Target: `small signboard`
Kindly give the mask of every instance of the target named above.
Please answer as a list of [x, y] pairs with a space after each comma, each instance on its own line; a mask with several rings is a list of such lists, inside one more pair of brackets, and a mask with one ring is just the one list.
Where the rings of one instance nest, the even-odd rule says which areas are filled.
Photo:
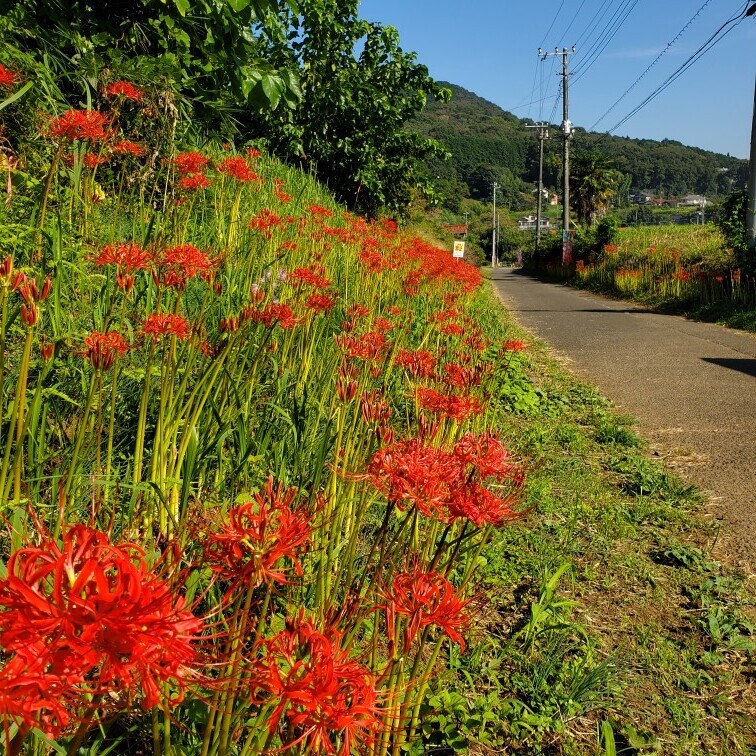
[[464, 258], [465, 242], [463, 241], [454, 241], [453, 248], [453, 257], [458, 258]]

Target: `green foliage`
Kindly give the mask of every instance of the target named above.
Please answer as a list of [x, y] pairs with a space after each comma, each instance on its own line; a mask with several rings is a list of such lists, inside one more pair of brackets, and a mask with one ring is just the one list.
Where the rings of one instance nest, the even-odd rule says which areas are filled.
[[570, 196], [571, 204], [576, 213], [578, 222], [592, 226], [596, 223], [597, 219], [605, 214], [614, 196], [622, 178], [621, 174], [616, 170], [608, 157], [598, 152], [589, 152], [576, 155], [572, 162], [570, 181]]
[[268, 36], [266, 53], [277, 66], [298, 72], [303, 100], [290, 110], [262, 113], [259, 126], [277, 152], [311, 169], [350, 208], [373, 215], [382, 207], [401, 212], [410, 201], [412, 187], [431, 188], [419, 161], [423, 157], [442, 157], [446, 153], [437, 142], [403, 130], [402, 126], [425, 106], [427, 95], [445, 102], [449, 93], [430, 78], [426, 67], [417, 63], [415, 54], [403, 51], [395, 28], [358, 19], [358, 0], [302, 0], [294, 10], [281, 11], [273, 22], [276, 32]]
[[160, 84], [163, 89], [175, 91], [185, 116], [191, 113], [195, 127], [203, 126], [203, 134], [233, 135], [240, 113], [250, 108], [275, 108], [283, 99], [291, 106], [298, 98], [298, 85], [294, 73], [290, 69], [272, 67], [261, 57], [259, 40], [252, 32], [252, 26], [278, 4], [268, 0], [122, 0], [116, 2], [97, 0], [87, 3], [54, 1], [44, 3], [22, 0], [3, 10], [0, 23], [5, 42], [24, 49], [29, 56], [49, 69], [62, 97], [88, 102], [95, 97], [104, 80], [126, 77], [139, 84]]
[[727, 243], [733, 250], [743, 265], [749, 269], [754, 269], [756, 265], [753, 253], [749, 252], [746, 237], [746, 221], [748, 198], [746, 190], [729, 195], [723, 204], [718, 223], [725, 237]]

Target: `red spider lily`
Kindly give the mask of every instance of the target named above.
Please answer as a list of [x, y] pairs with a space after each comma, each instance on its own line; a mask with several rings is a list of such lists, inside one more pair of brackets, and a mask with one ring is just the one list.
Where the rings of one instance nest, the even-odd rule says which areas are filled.
[[351, 319], [355, 320], [359, 318], [364, 317], [370, 314], [370, 310], [366, 306], [359, 304], [355, 304], [346, 309], [346, 315]]
[[336, 335], [334, 338], [338, 347], [344, 352], [347, 359], [360, 359], [367, 362], [370, 362], [382, 359], [388, 346], [388, 343], [384, 334], [379, 332], [369, 332], [358, 338], [347, 334]]
[[281, 203], [288, 203], [292, 200], [292, 196], [286, 193], [277, 186], [274, 190], [275, 195]]
[[276, 323], [282, 328], [289, 329], [299, 325], [302, 321], [295, 317], [289, 305], [276, 303], [267, 304], [263, 309], [252, 311], [251, 316], [256, 322], [260, 322], [270, 329]]
[[206, 254], [191, 244], [185, 244], [167, 248], [161, 253], [156, 255], [158, 262], [158, 271], [155, 277], [156, 283], [171, 288], [183, 289], [188, 279], [198, 275], [207, 280], [211, 280], [217, 263]]
[[443, 324], [439, 326], [437, 330], [441, 333], [451, 336], [460, 336], [464, 334], [464, 330], [463, 326], [457, 323], [452, 322], [448, 322]]
[[256, 148], [251, 147], [246, 149], [246, 153], [250, 159], [255, 159], [259, 158], [262, 154], [260, 150]]
[[286, 629], [269, 639], [260, 641], [257, 646], [260, 655], [255, 663], [250, 676], [250, 694], [253, 701], [260, 704], [275, 704], [268, 722], [269, 732], [274, 733], [285, 716], [286, 725], [282, 751], [303, 743], [305, 752], [347, 756], [357, 750], [361, 751], [373, 744], [381, 726], [378, 716], [377, 694], [372, 673], [363, 665], [350, 659], [347, 653], [340, 648], [341, 634], [333, 628], [321, 633], [300, 615], [295, 621], [287, 621]]
[[527, 344], [523, 341], [514, 339], [509, 339], [503, 346], [503, 351], [507, 352], [514, 353], [521, 351], [527, 348]]
[[78, 703], [72, 685], [82, 681], [69, 672], [64, 677], [50, 668], [56, 665], [51, 664], [47, 649], [43, 643], [37, 642], [19, 649], [0, 670], [0, 720], [3, 726], [7, 748], [10, 724], [16, 724], [22, 734], [34, 728], [42, 730], [48, 737], [55, 738], [67, 727], [71, 718], [71, 709]]
[[119, 81], [108, 85], [105, 89], [105, 95], [109, 97], [119, 97], [136, 102], [140, 102], [144, 99], [145, 95], [144, 91], [127, 81]]
[[86, 348], [84, 355], [91, 361], [94, 368], [105, 370], [109, 369], [118, 355], [122, 356], [127, 353], [130, 347], [121, 334], [115, 331], [103, 332], [93, 332], [83, 340]]
[[210, 162], [208, 158], [196, 151], [190, 151], [178, 154], [173, 158], [173, 162], [179, 174], [185, 176], [203, 172]]
[[137, 143], [130, 140], [123, 139], [113, 144], [111, 148], [110, 147], [112, 153], [117, 154], [128, 154], [137, 157], [142, 157], [145, 153], [145, 148]]
[[320, 205], [315, 204], [311, 204], [307, 208], [311, 215], [315, 216], [326, 217], [333, 217], [333, 212], [327, 208]]
[[388, 332], [394, 328], [394, 324], [388, 320], [382, 317], [378, 317], [373, 320], [372, 327], [377, 331], [384, 333]]
[[521, 489], [524, 478], [517, 478], [514, 490], [509, 491], [506, 496], [499, 496], [478, 484], [473, 482], [467, 484], [456, 491], [450, 500], [448, 509], [451, 520], [462, 517], [467, 519], [477, 527], [488, 525], [499, 527], [508, 522], [519, 518], [521, 515], [513, 506], [521, 501]]
[[114, 245], [107, 244], [93, 260], [98, 265], [113, 264], [117, 266], [117, 285], [128, 293], [132, 289], [135, 281], [135, 271], [149, 269], [151, 262], [151, 255], [145, 251], [133, 242], [127, 242]]
[[161, 337], [168, 335], [174, 336], [183, 341], [187, 340], [191, 334], [191, 330], [187, 321], [182, 317], [178, 315], [170, 313], [152, 313], [146, 317], [142, 325], [142, 331], [144, 335], [152, 338], [153, 342], [157, 342]]
[[217, 166], [216, 170], [233, 178], [240, 182], [245, 183], [256, 181], [260, 181], [260, 177], [253, 171], [242, 156], [231, 157], [226, 158]]
[[51, 279], [45, 279], [41, 291], [38, 288], [35, 280], [27, 278], [23, 272], [17, 272], [12, 283], [12, 289], [18, 291], [25, 303], [21, 305], [21, 313], [22, 319], [28, 326], [34, 326], [38, 322], [40, 313], [38, 303], [46, 300], [50, 292], [52, 285]]
[[499, 479], [515, 476], [519, 473], [520, 468], [513, 460], [512, 456], [495, 436], [488, 434], [477, 436], [471, 433], [467, 433], [454, 445], [454, 453], [463, 465], [470, 465], [482, 480], [491, 477]]
[[222, 524], [218, 531], [207, 535], [204, 545], [205, 561], [225, 581], [231, 583], [231, 590], [240, 587], [254, 587], [263, 583], [288, 583], [286, 570], [278, 564], [284, 558], [290, 559], [298, 575], [303, 574], [297, 553], [310, 539], [310, 519], [306, 511], [291, 507], [299, 491], [293, 488], [286, 489], [281, 483], [276, 487], [271, 476], [265, 488], [253, 496], [253, 501], [232, 508], [228, 513], [228, 521]]
[[317, 312], [327, 313], [336, 305], [336, 295], [321, 293], [311, 293], [305, 303], [306, 307]]
[[462, 389], [478, 386], [481, 382], [483, 370], [477, 366], [473, 368], [468, 368], [452, 363], [445, 363], [444, 368], [446, 374], [445, 379], [446, 381], [457, 388]]
[[94, 153], [88, 152], [84, 154], [82, 161], [84, 166], [88, 168], [93, 169], [103, 164], [107, 163], [109, 159], [109, 155], [101, 155]]
[[180, 190], [186, 192], [194, 192], [203, 190], [210, 186], [211, 182], [206, 176], [200, 173], [183, 176], [178, 182], [177, 185]]
[[14, 654], [43, 643], [51, 670], [70, 679], [66, 682], [85, 680], [83, 692], [95, 694], [119, 694], [104, 699], [103, 706], [125, 706], [138, 697], [144, 709], [157, 705], [164, 696], [160, 689], [161, 684], [172, 683], [178, 690], [174, 703], [180, 701], [198, 659], [194, 646], [204, 623], [188, 610], [184, 598], [174, 595], [168, 582], [150, 569], [140, 548], [132, 544], [112, 544], [105, 533], [77, 524], [66, 532], [60, 544], [45, 536], [39, 546], [22, 548], [11, 554], [7, 567], [7, 578], [0, 580], [0, 645]]
[[8, 89], [13, 87], [20, 81], [21, 77], [19, 73], [7, 68], [0, 64], [0, 89]]
[[281, 224], [281, 217], [270, 209], [264, 208], [255, 216], [251, 219], [248, 225], [249, 229], [261, 231], [268, 239], [272, 233], [272, 229]]
[[43, 340], [40, 345], [40, 352], [41, 356], [44, 361], [49, 361], [54, 355], [55, 347], [55, 343], [49, 343]]
[[295, 269], [288, 274], [288, 279], [294, 282], [310, 286], [317, 289], [327, 288], [333, 283], [322, 274], [326, 271], [320, 266], [314, 266], [311, 268], [300, 267]]
[[396, 362], [408, 372], [414, 379], [423, 379], [433, 377], [435, 372], [436, 360], [435, 356], [429, 351], [421, 349], [410, 351], [400, 349], [397, 355]]
[[386, 603], [384, 607], [389, 639], [395, 641], [396, 615], [408, 616], [409, 621], [404, 631], [404, 652], [406, 653], [419, 630], [425, 626], [434, 625], [439, 627], [464, 650], [465, 643], [461, 633], [469, 626], [470, 618], [464, 611], [469, 602], [458, 597], [453, 586], [442, 576], [433, 572], [423, 572], [417, 567], [411, 572], [400, 573], [394, 576], [390, 589], [384, 591]]
[[366, 476], [377, 489], [392, 503], [402, 509], [415, 506], [422, 514], [439, 518], [448, 503], [453, 492], [459, 484], [460, 474], [460, 463], [453, 454], [437, 448], [426, 446], [420, 439], [409, 439], [381, 448], [374, 455], [367, 469]]
[[110, 137], [110, 132], [106, 129], [108, 125], [107, 116], [95, 110], [82, 110], [70, 109], [60, 117], [52, 120], [48, 127], [48, 131], [51, 136], [71, 142], [76, 140], [103, 141]]
[[7, 255], [5, 259], [0, 261], [0, 281], [2, 281], [3, 285], [8, 285], [13, 277], [13, 260], [11, 255]]
[[461, 422], [471, 416], [482, 413], [483, 406], [478, 398], [471, 396], [461, 396], [444, 394], [434, 389], [420, 386], [416, 390], [416, 399], [420, 409]]
[[391, 409], [387, 402], [383, 393], [377, 390], [363, 392], [360, 398], [360, 402], [361, 416], [366, 424], [378, 423], [383, 424], [389, 420], [391, 413]]

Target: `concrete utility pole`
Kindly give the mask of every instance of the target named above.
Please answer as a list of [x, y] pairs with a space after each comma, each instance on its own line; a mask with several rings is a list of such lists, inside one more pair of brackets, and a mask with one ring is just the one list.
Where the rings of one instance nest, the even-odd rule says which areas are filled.
[[556, 48], [553, 53], [544, 53], [539, 49], [539, 54], [544, 61], [547, 57], [562, 56], [563, 119], [562, 128], [564, 141], [563, 146], [563, 265], [568, 261], [568, 250], [571, 255], [570, 224], [570, 176], [569, 147], [572, 134], [571, 122], [569, 120], [569, 102], [568, 95], [569, 85], [568, 56], [575, 53], [575, 45], [569, 50], [565, 48], [560, 49]]
[[496, 223], [497, 219], [496, 208], [496, 191], [499, 187], [498, 183], [494, 181], [493, 184], [493, 216], [492, 239], [492, 266], [493, 268], [497, 267], [497, 232]]
[[526, 127], [537, 129], [537, 136], [539, 140], [539, 172], [538, 187], [537, 210], [537, 222], [536, 235], [535, 256], [536, 268], [539, 264], [541, 235], [542, 200], [543, 198], [543, 171], [544, 149], [544, 141], [549, 138], [548, 125], [544, 123], [529, 125]]
[[750, 170], [748, 186], [748, 193], [746, 215], [746, 241], [752, 251], [756, 252], [756, 86], [755, 84], [754, 97], [754, 106], [752, 122], [751, 144], [750, 155]]

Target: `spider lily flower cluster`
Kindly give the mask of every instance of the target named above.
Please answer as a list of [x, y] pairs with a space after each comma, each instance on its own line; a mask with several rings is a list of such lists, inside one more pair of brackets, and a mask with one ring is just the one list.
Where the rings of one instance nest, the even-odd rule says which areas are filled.
[[[151, 734], [154, 752], [217, 755], [271, 753], [402, 754], [420, 731], [422, 706], [453, 645], [464, 651], [476, 626], [474, 571], [493, 528], [505, 527], [523, 514], [525, 468], [498, 436], [488, 407], [506, 372], [517, 369], [525, 344], [496, 337], [471, 310], [481, 279], [477, 270], [424, 242], [404, 235], [391, 221], [369, 222], [329, 205], [304, 175], [281, 168], [255, 148], [215, 155], [163, 145], [171, 153], [150, 162], [121, 120], [147, 107], [150, 87], [120, 80], [102, 87], [103, 111], [65, 111], [41, 133], [50, 161], [37, 221], [39, 249], [16, 249], [0, 263], [0, 385], [14, 387], [0, 398], [0, 502], [10, 537], [0, 541], [0, 716], [5, 749], [12, 753], [32, 752], [47, 736], [71, 753], [113, 738], [131, 737], [116, 721], [125, 716]], [[152, 171], [150, 184], [111, 171], [105, 199], [82, 215], [69, 210], [80, 197], [76, 187], [57, 176], [64, 152], [90, 149], [133, 157], [135, 172]], [[67, 218], [71, 231], [52, 249], [46, 207]], [[0, 86], [12, 87], [20, 75], [0, 68]]]

